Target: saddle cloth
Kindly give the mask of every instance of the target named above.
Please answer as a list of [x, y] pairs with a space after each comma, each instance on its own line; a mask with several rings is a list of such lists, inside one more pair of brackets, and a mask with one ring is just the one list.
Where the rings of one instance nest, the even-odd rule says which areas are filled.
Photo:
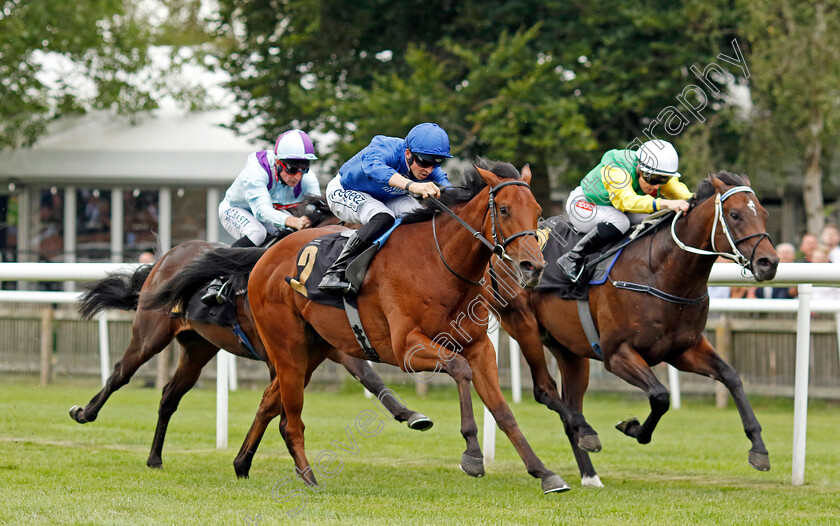
[[536, 290], [551, 292], [564, 299], [588, 299], [588, 286], [602, 284], [607, 280], [610, 271], [626, 245], [655, 231], [662, 222], [671, 217], [672, 213], [652, 215], [641, 224], [632, 229], [618, 241], [607, 246], [595, 253], [586, 256], [584, 270], [580, 280], [576, 283], [572, 283], [556, 263], [557, 259], [573, 247], [583, 236], [572, 225], [566, 216], [554, 216], [540, 223], [537, 232], [546, 267]]
[[302, 247], [297, 256], [297, 266], [295, 276], [285, 278], [292, 288], [312, 301], [322, 304], [332, 306], [343, 310], [344, 306], [341, 294], [324, 293], [318, 290], [318, 285], [331, 264], [337, 259], [347, 241], [347, 237], [353, 231], [349, 231], [325, 235], [317, 238]]

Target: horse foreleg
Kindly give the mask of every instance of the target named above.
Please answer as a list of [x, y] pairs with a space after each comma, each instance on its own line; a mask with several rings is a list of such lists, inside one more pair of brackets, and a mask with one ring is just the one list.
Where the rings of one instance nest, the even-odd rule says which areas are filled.
[[87, 423], [95, 421], [101, 408], [113, 393], [128, 383], [139, 367], [147, 362], [166, 347], [174, 338], [176, 322], [159, 313], [147, 311], [141, 311], [136, 314], [132, 330], [132, 338], [123, 356], [115, 365], [112, 373], [107, 380], [105, 385], [89, 402], [84, 408], [77, 406], [71, 407], [69, 411], [70, 417], [78, 423]]
[[591, 452], [597, 452], [601, 450], [601, 444], [596, 432], [586, 421], [580, 411], [572, 407], [563, 400], [558, 392], [556, 383], [549, 373], [536, 319], [532, 315], [517, 313], [505, 316], [503, 325], [507, 332], [513, 336], [520, 345], [521, 352], [529, 366], [533, 382], [535, 400], [559, 414], [568, 435], [570, 429], [574, 433], [574, 437], [570, 436], [572, 447]]
[[466, 442], [466, 449], [462, 455], [460, 467], [464, 472], [471, 476], [480, 477], [484, 475], [483, 455], [477, 437], [477, 428], [472, 407], [471, 388], [472, 371], [466, 360], [460, 355], [444, 349], [438, 353], [439, 346], [435, 344], [419, 330], [413, 329], [406, 338], [405, 349], [411, 349], [410, 353], [405, 355], [400, 364], [403, 370], [413, 373], [444, 370], [453, 378], [458, 389], [461, 420], [461, 433]]
[[397, 400], [391, 390], [387, 388], [383, 381], [366, 360], [359, 359], [333, 349], [328, 358], [333, 361], [340, 364], [353, 376], [371, 393], [376, 396], [379, 401], [398, 422], [407, 422], [410, 429], [425, 431], [433, 426], [433, 421], [421, 413], [411, 410]]
[[[268, 425], [282, 410], [282, 402], [279, 383], [273, 379], [271, 383], [264, 392], [254, 420], [238, 453], [233, 463], [236, 475], [240, 478], [248, 478], [253, 458]], [[281, 424], [281, 435], [285, 436], [285, 426]]]
[[631, 384], [645, 391], [652, 411], [642, 425], [634, 418], [620, 423], [615, 427], [642, 444], [650, 443], [653, 432], [660, 419], [669, 409], [670, 399], [668, 391], [659, 381], [644, 359], [631, 347], [626, 343], [622, 343], [615, 352], [610, 354], [605, 360], [605, 368], [612, 373]]
[[698, 344], [669, 362], [680, 370], [714, 378], [724, 384], [730, 392], [738, 410], [747, 436], [752, 444], [749, 454], [749, 462], [751, 466], [760, 471], [766, 471], [770, 469], [769, 455], [761, 435], [762, 429], [745, 394], [741, 380], [737, 372], [719, 356], [706, 338], [702, 337]]
[[[562, 379], [562, 398], [573, 410], [582, 413], [583, 397], [588, 386], [589, 376], [589, 359], [575, 355], [564, 349], [552, 348], [552, 352], [557, 359]], [[582, 485], [592, 487], [604, 487], [593, 466], [587, 451], [578, 446], [578, 441], [574, 440], [577, 434], [571, 425], [563, 425], [570, 442], [574, 456], [580, 471]]]
[[159, 408], [159, 415], [152, 446], [146, 465], [153, 468], [162, 468], [162, 450], [169, 421], [176, 410], [182, 397], [193, 387], [198, 379], [203, 368], [218, 351], [215, 346], [204, 340], [196, 340], [183, 345], [182, 355], [178, 366], [170, 381], [164, 386]]
[[545, 466], [532, 449], [518, 425], [514, 416], [503, 396], [498, 381], [498, 373], [495, 357], [495, 352], [487, 337], [464, 351], [466, 356], [473, 371], [473, 383], [477, 393], [493, 416], [498, 426], [506, 435], [522, 459], [529, 474], [541, 480], [542, 489], [544, 493], [562, 492], [571, 489], [568, 485], [560, 476], [549, 470]]

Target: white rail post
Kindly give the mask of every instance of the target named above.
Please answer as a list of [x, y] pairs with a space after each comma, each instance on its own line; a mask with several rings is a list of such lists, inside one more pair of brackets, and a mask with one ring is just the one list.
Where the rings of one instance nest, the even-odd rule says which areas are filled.
[[799, 284], [798, 289], [799, 308], [797, 316], [797, 326], [795, 372], [794, 418], [792, 468], [791, 483], [795, 486], [802, 485], [804, 481], [806, 442], [807, 420], [808, 388], [810, 346], [811, 284]]
[[[485, 461], [493, 461], [495, 457], [496, 422], [488, 408], [484, 405], [483, 420], [483, 451]], [[492, 321], [489, 326], [495, 327], [488, 332], [495, 351], [497, 364], [498, 364], [499, 328], [499, 323], [492, 317]]]
[[679, 372], [676, 368], [669, 364], [667, 366], [671, 406], [673, 409], [677, 410], [681, 408], [681, 396], [679, 376]]
[[98, 317], [99, 346], [100, 350], [100, 372], [103, 388], [106, 384], [108, 379], [110, 367], [109, 346], [108, 321], [108, 316], [107, 311], [102, 311]]
[[511, 379], [512, 401], [514, 403], [520, 403], [522, 399], [521, 370], [520, 353], [520, 347], [517, 341], [513, 337], [509, 337], [510, 371]]
[[228, 376], [229, 368], [228, 355], [227, 351], [220, 350], [216, 357], [217, 361], [217, 370], [216, 389], [217, 393], [216, 430], [216, 445], [217, 449], [226, 449], [228, 440]]

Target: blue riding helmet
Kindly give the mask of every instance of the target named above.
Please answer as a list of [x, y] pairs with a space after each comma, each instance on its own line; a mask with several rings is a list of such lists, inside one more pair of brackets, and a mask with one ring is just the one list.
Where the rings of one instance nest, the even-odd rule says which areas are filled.
[[412, 128], [405, 138], [406, 147], [414, 154], [421, 159], [438, 164], [451, 157], [449, 139], [447, 133], [438, 125], [434, 123], [422, 123]]

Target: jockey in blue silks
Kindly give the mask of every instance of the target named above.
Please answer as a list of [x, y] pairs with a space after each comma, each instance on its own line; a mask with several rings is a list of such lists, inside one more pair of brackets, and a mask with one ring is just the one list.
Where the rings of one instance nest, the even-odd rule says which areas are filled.
[[448, 135], [438, 124], [424, 123], [413, 127], [404, 139], [379, 135], [374, 137], [370, 144], [345, 163], [327, 186], [327, 202], [332, 212], [341, 220], [348, 223], [360, 223], [364, 225], [350, 236], [339, 257], [327, 271], [319, 285], [320, 290], [326, 292], [348, 292], [351, 287], [344, 274], [350, 260], [363, 251], [393, 226], [395, 219], [422, 207], [411, 194], [417, 194], [423, 198], [440, 196], [440, 186], [450, 186], [449, 179], [440, 166], [451, 155]]
[[[311, 138], [304, 132], [295, 128], [280, 135], [273, 150], [258, 151], [249, 155], [244, 168], [228, 189], [218, 209], [221, 224], [236, 240], [231, 247], [252, 247], [261, 245], [269, 234], [276, 235], [287, 229], [299, 230], [309, 226], [309, 219], [305, 217], [294, 217], [286, 210], [302, 202], [304, 195], [320, 196], [321, 192], [317, 177], [310, 170], [310, 162], [317, 159]], [[201, 300], [206, 304], [223, 303], [222, 280], [213, 280]]]

